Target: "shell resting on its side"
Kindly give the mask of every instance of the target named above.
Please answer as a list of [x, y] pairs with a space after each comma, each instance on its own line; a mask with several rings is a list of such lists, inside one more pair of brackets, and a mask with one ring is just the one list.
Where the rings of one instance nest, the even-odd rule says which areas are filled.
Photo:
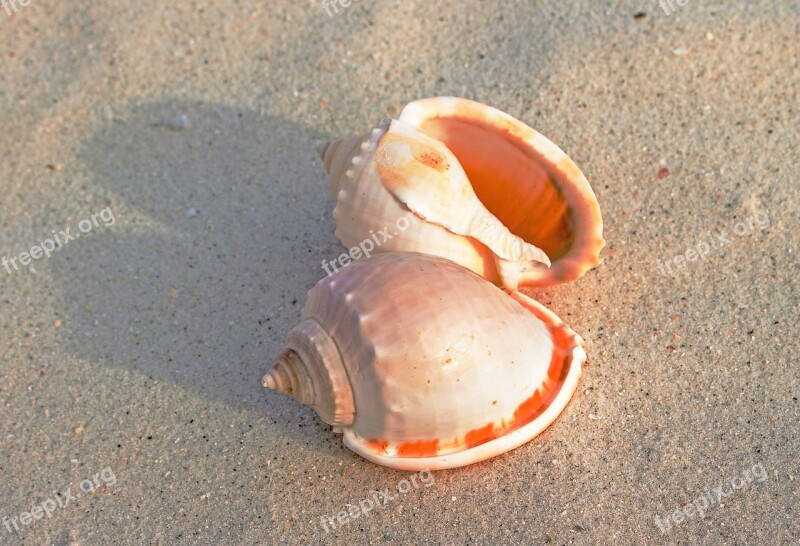
[[461, 98], [439, 97], [414, 101], [405, 107], [397, 120], [382, 124], [365, 137], [352, 137], [333, 142], [320, 149], [335, 199], [336, 235], [349, 249], [371, 239], [375, 233], [387, 233], [373, 251], [413, 251], [446, 257], [513, 291], [520, 287], [544, 287], [574, 280], [599, 263], [599, 254], [604, 245], [600, 209], [591, 187], [577, 166], [552, 142], [522, 122], [492, 107]]
[[263, 382], [266, 387], [291, 395], [316, 410], [321, 418], [344, 433], [344, 443], [357, 454], [378, 464], [405, 470], [440, 469], [462, 466], [496, 456], [529, 441], [550, 424], [565, 407], [576, 387], [585, 356], [581, 338], [544, 307], [518, 292], [508, 294], [472, 272], [448, 260], [418, 253], [382, 253], [353, 263], [326, 278], [309, 291], [301, 323], [288, 334], [287, 347]]

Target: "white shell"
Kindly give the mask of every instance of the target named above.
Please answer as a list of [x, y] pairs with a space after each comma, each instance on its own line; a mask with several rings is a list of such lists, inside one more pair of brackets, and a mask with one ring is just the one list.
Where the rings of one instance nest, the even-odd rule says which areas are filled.
[[342, 430], [346, 446], [374, 463], [406, 470], [438, 469], [462, 466], [495, 456], [529, 441], [551, 423], [562, 410], [575, 390], [585, 356], [580, 338], [544, 307], [518, 292], [509, 295], [467, 269], [442, 258], [415, 253], [383, 253], [354, 263], [325, 278], [310, 290], [299, 327], [290, 332], [288, 346], [275, 369], [266, 375], [263, 384], [315, 407], [323, 419]]
[[382, 124], [365, 138], [352, 137], [331, 143], [321, 150], [335, 198], [336, 236], [350, 249], [369, 243], [374, 252], [415, 251], [446, 257], [507, 288], [542, 287], [576, 279], [599, 262], [599, 253], [604, 245], [601, 216], [595, 196], [581, 171], [557, 146], [525, 124], [494, 108], [464, 99], [441, 97], [411, 102], [396, 120]]

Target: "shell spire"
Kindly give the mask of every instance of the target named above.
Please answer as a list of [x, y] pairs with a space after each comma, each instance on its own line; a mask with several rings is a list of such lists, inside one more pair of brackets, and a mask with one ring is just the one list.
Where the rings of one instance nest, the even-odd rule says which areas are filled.
[[364, 140], [364, 136], [354, 136], [332, 141], [319, 145], [317, 149], [324, 164], [326, 171], [329, 176], [330, 188], [332, 195], [336, 196], [340, 187], [340, 182], [350, 166], [348, 159], [350, 158], [361, 149], [361, 145]]
[[311, 406], [325, 422], [334, 426], [346, 426], [353, 423], [355, 416], [355, 410], [352, 391], [340, 354], [334, 342], [315, 320], [305, 320], [289, 332], [286, 348], [278, 358], [274, 366], [262, 379], [262, 386], [293, 397], [302, 404]]
[[360, 173], [360, 166], [366, 164], [374, 154], [378, 142], [385, 133], [389, 125], [389, 120], [385, 120], [367, 135], [356, 135], [323, 143], [317, 146], [317, 150], [322, 160], [329, 178], [331, 194], [336, 198], [346, 178], [352, 179]]
[[291, 395], [300, 402], [307, 405], [314, 404], [314, 392], [313, 387], [302, 363], [297, 361], [300, 357], [293, 349], [286, 349], [278, 358], [275, 365], [262, 379], [262, 386], [283, 394]]

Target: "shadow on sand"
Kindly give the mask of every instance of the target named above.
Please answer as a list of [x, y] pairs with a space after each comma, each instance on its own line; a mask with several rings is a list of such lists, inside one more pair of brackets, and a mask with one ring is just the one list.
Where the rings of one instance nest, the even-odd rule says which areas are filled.
[[[327, 137], [295, 123], [247, 110], [207, 104], [169, 102], [145, 104], [133, 110], [125, 120], [115, 119], [89, 139], [78, 153], [97, 186], [104, 188], [116, 221], [112, 226], [96, 228], [85, 243], [71, 245], [61, 258], [54, 260], [54, 274], [63, 279], [59, 305], [69, 332], [66, 350], [78, 357], [130, 370], [192, 389], [202, 396], [220, 399], [231, 405], [257, 407], [281, 425], [296, 432], [297, 422], [319, 422], [313, 412], [287, 397], [268, 394], [259, 381], [281, 349], [287, 331], [298, 322], [307, 291], [324, 275], [320, 263], [342, 252], [333, 234], [332, 201], [314, 145]], [[187, 116], [189, 126], [181, 127], [180, 115]]]

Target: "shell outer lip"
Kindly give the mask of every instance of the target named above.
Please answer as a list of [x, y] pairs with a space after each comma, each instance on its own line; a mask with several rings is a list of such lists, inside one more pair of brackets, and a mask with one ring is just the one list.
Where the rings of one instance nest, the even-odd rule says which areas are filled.
[[568, 353], [566, 375], [555, 396], [545, 410], [526, 424], [503, 435], [476, 446], [438, 456], [420, 457], [397, 457], [377, 453], [360, 437], [350, 429], [345, 428], [343, 432], [343, 441], [348, 448], [369, 461], [384, 466], [404, 471], [441, 470], [465, 466], [489, 459], [514, 449], [530, 441], [553, 423], [565, 408], [577, 388], [580, 375], [587, 356], [582, 346], [583, 339], [562, 322], [559, 317], [538, 302], [519, 292], [510, 292], [510, 296], [536, 315], [550, 326], [564, 329], [572, 339], [573, 344]]

